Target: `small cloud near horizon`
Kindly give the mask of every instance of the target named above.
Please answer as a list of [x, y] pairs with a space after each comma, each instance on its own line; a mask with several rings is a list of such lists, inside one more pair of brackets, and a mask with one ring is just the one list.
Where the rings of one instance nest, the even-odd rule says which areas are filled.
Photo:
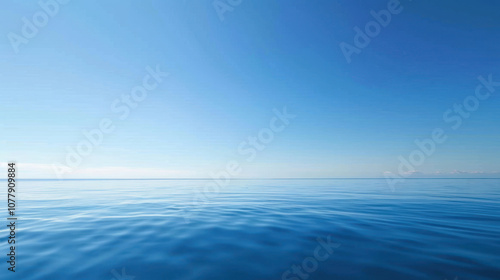
[[[441, 171], [437, 171], [428, 173], [419, 171], [404, 172], [401, 176], [407, 178], [491, 178], [500, 178], [500, 171], [476, 171], [478, 170], [472, 171], [454, 170], [445, 172]], [[385, 171], [384, 174], [389, 175], [394, 175], [394, 173], [389, 171]]]

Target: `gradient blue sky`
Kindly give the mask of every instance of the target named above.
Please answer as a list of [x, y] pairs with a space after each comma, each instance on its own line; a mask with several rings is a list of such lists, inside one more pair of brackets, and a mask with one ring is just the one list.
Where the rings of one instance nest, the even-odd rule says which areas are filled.
[[[17, 161], [24, 178], [55, 178], [50, 166], [55, 162], [64, 163], [67, 146], [74, 146], [83, 139], [82, 130], [95, 128], [103, 117], [115, 120], [116, 128], [69, 177], [81, 178], [104, 177], [204, 177], [223, 168], [230, 159], [240, 161], [243, 171], [238, 177], [382, 177], [384, 172], [397, 172], [399, 154], [406, 157], [415, 147], [414, 140], [428, 137], [434, 128], [443, 128], [449, 137], [417, 170], [426, 176], [500, 176], [500, 109], [500, 88], [456, 130], [443, 121], [443, 113], [475, 92], [480, 74], [500, 81], [500, 1], [401, 1], [403, 9], [360, 54], [353, 55], [351, 64], [347, 63], [339, 47], [340, 42], [353, 43], [355, 25], [362, 27], [373, 18], [369, 11], [386, 9], [388, 1], [345, 0], [341, 1], [244, 1], [220, 21], [211, 1], [70, 1], [16, 54], [10, 44], [7, 34], [14, 32], [20, 35], [24, 16], [29, 18], [40, 9], [36, 1], [20, 1], [8, 0], [1, 11], [0, 39], [0, 109], [1, 139], [0, 162]], [[110, 104], [142, 81], [146, 66], [157, 66], [171, 75], [122, 122], [110, 109]], [[238, 144], [267, 126], [275, 108], [285, 107], [297, 117], [250, 163], [237, 152]]]

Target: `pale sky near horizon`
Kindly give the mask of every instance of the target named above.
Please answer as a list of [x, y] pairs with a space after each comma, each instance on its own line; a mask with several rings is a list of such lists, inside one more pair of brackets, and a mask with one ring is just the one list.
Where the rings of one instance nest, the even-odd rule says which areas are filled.
[[[43, 10], [37, 1], [8, 1], [1, 11], [0, 96], [0, 167], [9, 161], [16, 161], [23, 178], [55, 178], [54, 164], [67, 167], [68, 147], [74, 150], [86, 138], [82, 131], [97, 129], [104, 118], [110, 120], [114, 128], [69, 172], [64, 174], [64, 178], [206, 178], [236, 162], [242, 170], [235, 177], [255, 178], [314, 177], [382, 177], [389, 172], [396, 174], [402, 158], [407, 159], [418, 147], [414, 141], [431, 138], [434, 129], [442, 129], [447, 141], [438, 144], [410, 174], [422, 177], [500, 177], [500, 85], [490, 91], [477, 77], [500, 82], [500, 1], [400, 1], [399, 10], [370, 42], [347, 60], [339, 46], [343, 42], [355, 46], [355, 26], [362, 28], [375, 18], [369, 12], [387, 9], [389, 1], [244, 1], [223, 14], [223, 22], [211, 1], [72, 1], [59, 7], [46, 24], [15, 49], [11, 44], [13, 33], [23, 37], [24, 16], [31, 22], [35, 13]], [[128, 106], [129, 114], [124, 114], [124, 98], [157, 67], [168, 74], [149, 81], [157, 84], [144, 99]], [[268, 130], [274, 117], [279, 128], [263, 147], [252, 146], [248, 138]], [[455, 106], [465, 101], [470, 109], [478, 99], [477, 108], [459, 113]], [[295, 117], [285, 121], [275, 115], [285, 109]], [[474, 96], [479, 85], [481, 93], [491, 95], [481, 101]]]

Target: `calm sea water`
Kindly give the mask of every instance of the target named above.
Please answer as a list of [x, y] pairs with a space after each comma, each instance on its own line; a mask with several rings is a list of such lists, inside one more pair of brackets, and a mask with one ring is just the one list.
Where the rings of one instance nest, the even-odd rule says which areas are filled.
[[92, 280], [97, 279], [135, 280], [174, 279], [246, 279], [251, 280], [280, 279], [437, 279], [500, 279], [500, 180], [491, 179], [459, 180], [408, 180], [392, 192], [384, 180], [234, 180], [218, 193], [212, 193], [206, 202], [194, 190], [201, 190], [210, 181], [196, 180], [118, 180], [20, 181], [18, 185], [17, 273], [7, 271], [6, 214], [2, 216], [0, 252], [2, 256], [0, 279]]

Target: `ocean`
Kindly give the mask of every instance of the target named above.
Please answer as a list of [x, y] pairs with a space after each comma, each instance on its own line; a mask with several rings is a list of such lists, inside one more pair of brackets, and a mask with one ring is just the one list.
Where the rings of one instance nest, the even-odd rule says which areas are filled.
[[17, 182], [16, 203], [16, 273], [8, 270], [9, 236], [7, 202], [1, 203], [2, 212], [0, 252], [2, 256], [0, 279], [53, 280], [124, 280], [128, 279], [143, 280], [167, 279], [174, 280], [217, 279], [266, 280], [401, 279], [465, 280], [500, 279], [500, 179], [409, 179], [392, 190], [383, 179], [302, 179], [276, 180], [232, 180], [222, 188], [206, 188], [210, 180], [21, 180]]

